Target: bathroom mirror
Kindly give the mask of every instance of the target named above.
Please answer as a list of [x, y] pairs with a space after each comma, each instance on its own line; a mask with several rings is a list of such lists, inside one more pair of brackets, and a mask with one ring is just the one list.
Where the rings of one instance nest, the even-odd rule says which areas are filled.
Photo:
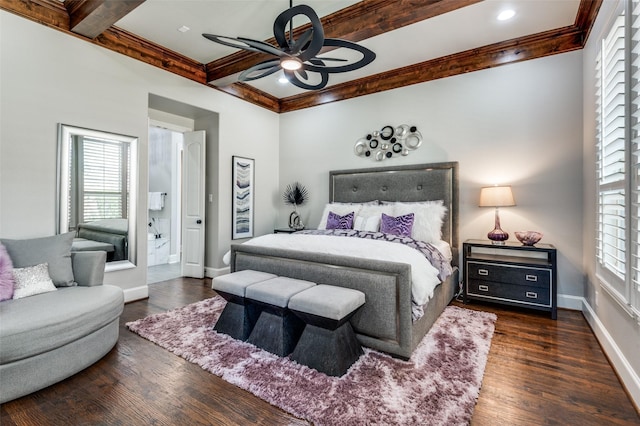
[[137, 141], [136, 137], [77, 127], [59, 123], [58, 133], [57, 196], [57, 233], [76, 232], [71, 251], [103, 250], [107, 252], [107, 262], [106, 271], [130, 268], [136, 265], [136, 237]]

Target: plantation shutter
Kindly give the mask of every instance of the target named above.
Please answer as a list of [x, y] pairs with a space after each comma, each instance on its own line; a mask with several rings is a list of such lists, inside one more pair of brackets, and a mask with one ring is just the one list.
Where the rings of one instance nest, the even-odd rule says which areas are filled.
[[632, 135], [627, 157], [630, 164], [628, 178], [629, 182], [628, 186], [630, 194], [629, 199], [630, 208], [628, 217], [631, 240], [628, 244], [630, 264], [628, 269], [630, 281], [629, 295], [631, 304], [636, 315], [640, 315], [640, 204], [640, 1], [634, 0], [632, 4], [631, 43], [631, 53], [632, 63], [631, 67], [632, 127]]
[[597, 251], [600, 273], [606, 275], [606, 281], [624, 297], [626, 291], [625, 287], [626, 267], [626, 253], [625, 188], [626, 184], [625, 173], [626, 114], [625, 89], [625, 25], [624, 16], [619, 16], [615, 21], [607, 37], [603, 40], [600, 54], [596, 64], [597, 78], [597, 101], [598, 115], [597, 132], [598, 136], [597, 149], [598, 209]]

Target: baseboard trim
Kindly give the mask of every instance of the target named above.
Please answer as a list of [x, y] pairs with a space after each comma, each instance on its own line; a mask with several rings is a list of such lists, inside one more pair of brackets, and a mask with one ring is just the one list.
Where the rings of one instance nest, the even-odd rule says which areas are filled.
[[626, 358], [598, 317], [596, 313], [583, 297], [582, 310], [583, 314], [590, 325], [596, 337], [626, 389], [628, 394], [633, 401], [636, 407], [640, 407], [640, 378], [635, 372]]
[[123, 290], [124, 294], [124, 299], [125, 303], [147, 298], [149, 297], [149, 289], [147, 285], [137, 287], [125, 289]]
[[582, 311], [583, 309], [583, 303], [584, 299], [583, 297], [563, 294], [557, 294], [557, 304], [558, 308]]
[[228, 274], [230, 272], [230, 268], [229, 267], [219, 268], [205, 267], [205, 276], [209, 278], [215, 278], [215, 277]]

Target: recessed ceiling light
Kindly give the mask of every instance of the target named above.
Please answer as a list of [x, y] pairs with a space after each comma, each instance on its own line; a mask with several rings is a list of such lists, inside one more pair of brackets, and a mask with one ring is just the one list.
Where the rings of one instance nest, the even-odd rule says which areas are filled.
[[182, 25], [184, 26], [179, 27], [177, 30], [180, 32], [185, 33], [190, 30], [190, 28], [186, 26]]
[[288, 83], [289, 81], [286, 76], [282, 75], [284, 76], [281, 76], [278, 80], [279, 83], [284, 84]]
[[501, 12], [500, 13], [497, 17], [497, 19], [501, 21], [508, 20], [514, 17], [515, 16], [515, 12], [516, 11], [508, 9], [510, 10], [505, 10]]

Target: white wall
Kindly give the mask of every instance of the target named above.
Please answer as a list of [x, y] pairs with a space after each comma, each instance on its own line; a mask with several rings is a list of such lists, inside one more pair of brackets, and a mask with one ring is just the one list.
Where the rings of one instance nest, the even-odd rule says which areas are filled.
[[244, 155], [256, 159], [257, 185], [255, 228], [257, 233], [270, 232], [275, 214], [272, 194], [278, 191], [278, 152], [279, 140], [278, 115], [220, 92], [9, 13], [0, 10], [0, 87], [2, 91], [0, 103], [0, 237], [23, 238], [50, 235], [55, 232], [55, 198], [57, 122], [137, 136], [139, 140], [138, 235], [138, 259], [136, 268], [108, 273], [104, 281], [125, 288], [129, 297], [146, 297], [146, 239], [148, 128], [148, 98], [151, 93], [219, 113], [219, 164], [209, 165], [219, 177], [215, 195], [221, 202], [217, 204], [219, 218], [215, 257], [221, 267], [221, 259], [231, 240], [231, 220], [229, 203], [224, 200], [231, 200], [231, 155]]
[[[586, 277], [584, 312], [596, 335], [636, 404], [640, 407], [640, 319], [634, 319], [623, 310], [600, 285], [595, 270], [596, 258], [595, 245], [591, 243], [584, 246], [583, 261]], [[595, 60], [600, 41], [604, 35], [605, 28], [616, 13], [617, 1], [603, 3], [587, 44], [583, 51], [584, 61], [584, 115], [583, 166], [584, 175], [583, 228], [584, 241], [596, 242], [597, 205], [596, 172], [595, 166], [596, 158], [595, 148], [596, 140], [595, 78]]]
[[[286, 184], [298, 180], [310, 190], [310, 203], [298, 209], [305, 223], [312, 227], [317, 226], [324, 203], [328, 201], [328, 172], [332, 170], [449, 161], [460, 162], [460, 239], [483, 238], [493, 228], [494, 210], [477, 207], [480, 187], [496, 183], [512, 185], [517, 206], [500, 210], [502, 227], [515, 241], [514, 230], [538, 230], [544, 233], [543, 242], [556, 245], [559, 258], [559, 291], [562, 305], [573, 304], [573, 296], [583, 296], [582, 253], [582, 109], [581, 52], [573, 52], [448, 78], [281, 115], [280, 168], [280, 191]], [[356, 157], [353, 152], [354, 143], [369, 132], [389, 125], [406, 124], [417, 126], [424, 136], [423, 146], [408, 155], [379, 162], [363, 157]], [[290, 209], [280, 202], [278, 226], [286, 225]]]

